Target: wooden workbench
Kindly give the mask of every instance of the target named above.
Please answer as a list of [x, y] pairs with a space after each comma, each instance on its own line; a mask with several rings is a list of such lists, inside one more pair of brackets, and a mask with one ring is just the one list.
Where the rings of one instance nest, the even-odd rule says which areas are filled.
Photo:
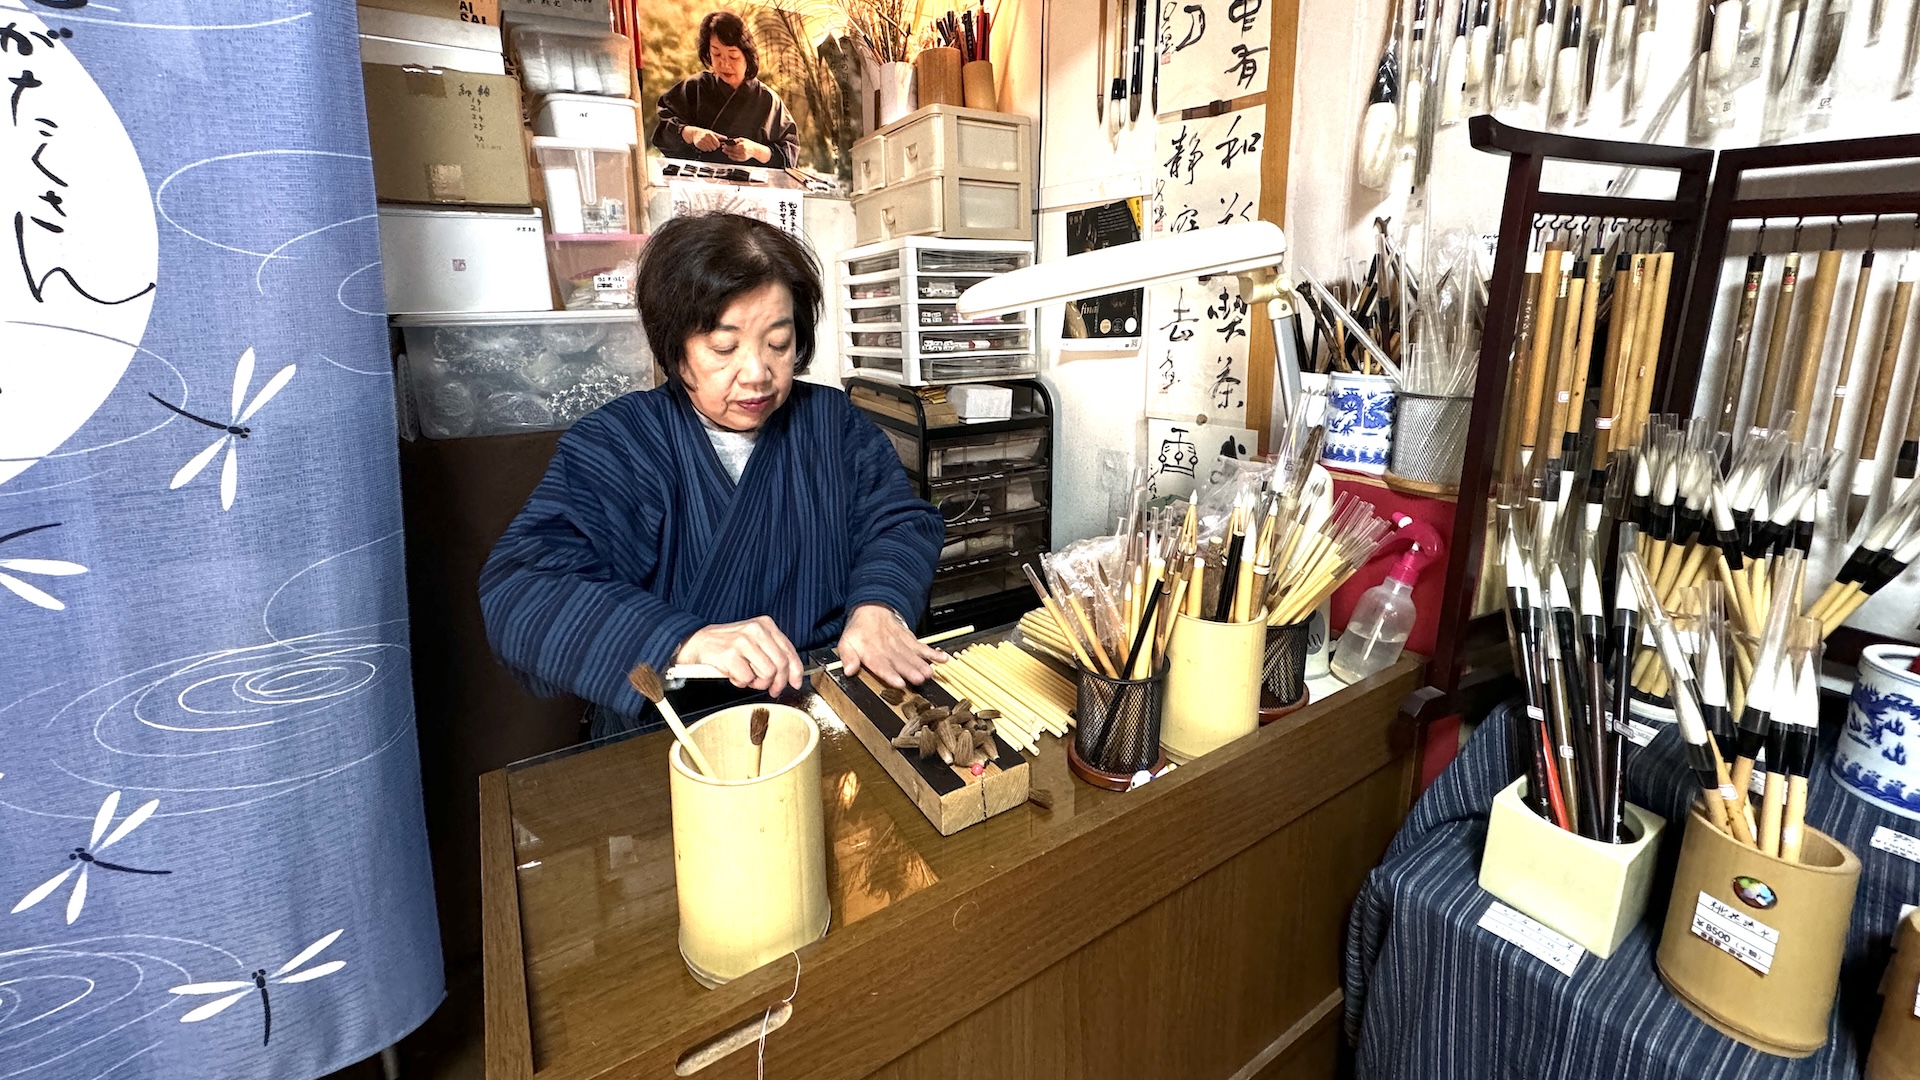
[[[678, 954], [664, 732], [485, 775], [481, 795], [488, 1080], [670, 1077], [688, 1049], [761, 1016], [797, 988], [790, 1021], [765, 1040], [766, 1075], [783, 1079], [917, 1078], [1331, 1077], [1337, 1043], [1340, 957], [1347, 909], [1405, 814], [1412, 782], [1414, 734], [1396, 710], [1418, 683], [1419, 664], [1412, 658], [1128, 794], [1102, 792], [1070, 778], [1063, 746], [1044, 738], [1032, 782], [1055, 795], [1051, 811], [1029, 803], [943, 839], [822, 703], [811, 706], [821, 725], [832, 922], [826, 938], [715, 991], [699, 987]], [[754, 1076], [756, 1051], [751, 1045], [696, 1074], [716, 1080]]]

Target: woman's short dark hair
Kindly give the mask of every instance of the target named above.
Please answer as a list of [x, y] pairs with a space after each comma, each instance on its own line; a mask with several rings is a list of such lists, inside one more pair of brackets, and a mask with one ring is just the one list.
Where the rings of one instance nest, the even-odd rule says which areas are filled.
[[750, 31], [740, 16], [731, 11], [713, 11], [702, 19], [698, 32], [698, 58], [704, 67], [711, 68], [710, 49], [715, 38], [722, 44], [739, 49], [746, 59], [746, 80], [756, 79], [759, 71], [757, 50]]
[[820, 266], [807, 243], [767, 222], [737, 214], [714, 213], [673, 218], [655, 230], [647, 241], [638, 270], [637, 301], [655, 364], [667, 382], [679, 383], [687, 338], [712, 331], [727, 307], [742, 295], [775, 281], [786, 286], [793, 300], [795, 374], [806, 373], [816, 350], [815, 335], [823, 300]]

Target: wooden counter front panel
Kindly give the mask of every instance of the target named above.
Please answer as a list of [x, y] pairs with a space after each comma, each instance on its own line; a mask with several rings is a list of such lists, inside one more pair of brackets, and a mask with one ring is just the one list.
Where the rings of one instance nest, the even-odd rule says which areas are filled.
[[[1227, 1079], [1338, 989], [1346, 916], [1367, 872], [1376, 864], [1394, 833], [1406, 789], [1404, 768], [1398, 764], [1378, 772], [1103, 935], [1081, 950], [872, 1074], [869, 1080], [1074, 1080], [1115, 1077]], [[1337, 1009], [1260, 1076], [1332, 1076], [1331, 1062], [1319, 1073], [1312, 1063], [1328, 1060], [1328, 1026], [1337, 1042]], [[794, 1020], [803, 1020], [804, 984]]]

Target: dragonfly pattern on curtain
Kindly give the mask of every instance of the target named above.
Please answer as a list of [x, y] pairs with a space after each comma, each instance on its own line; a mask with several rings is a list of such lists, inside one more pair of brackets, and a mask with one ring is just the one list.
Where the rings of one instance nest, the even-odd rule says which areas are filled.
[[425, 1020], [444, 994], [412, 710], [394, 411], [353, 6], [326, 0], [0, 0], [0, 393], [0, 1080], [185, 1080], [316, 1077], [374, 1054]]

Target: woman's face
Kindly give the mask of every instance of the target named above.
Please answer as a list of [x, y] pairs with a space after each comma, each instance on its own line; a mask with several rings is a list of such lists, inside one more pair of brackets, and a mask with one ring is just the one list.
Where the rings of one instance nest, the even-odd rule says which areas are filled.
[[736, 47], [724, 44], [716, 39], [710, 41], [708, 53], [710, 69], [729, 86], [737, 88], [745, 80], [747, 68], [746, 58], [742, 50]]
[[741, 295], [724, 309], [713, 331], [687, 337], [680, 374], [684, 386], [696, 410], [717, 426], [737, 432], [757, 431], [791, 394], [796, 356], [796, 334], [791, 293], [784, 283], [772, 282]]

